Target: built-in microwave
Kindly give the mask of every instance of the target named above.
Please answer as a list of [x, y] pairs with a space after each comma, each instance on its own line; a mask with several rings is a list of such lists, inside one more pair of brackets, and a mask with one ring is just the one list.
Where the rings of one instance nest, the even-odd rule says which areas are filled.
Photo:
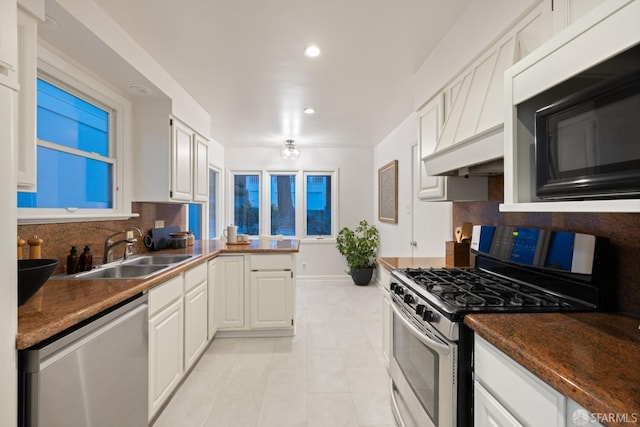
[[540, 199], [580, 199], [640, 197], [640, 70], [629, 74], [609, 78], [536, 111], [535, 124], [536, 175], [536, 193]]

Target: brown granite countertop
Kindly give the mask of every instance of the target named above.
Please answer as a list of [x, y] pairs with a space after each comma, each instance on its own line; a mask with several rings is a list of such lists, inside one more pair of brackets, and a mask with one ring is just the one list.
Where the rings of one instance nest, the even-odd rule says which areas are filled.
[[[640, 416], [640, 319], [616, 313], [580, 313], [510, 314], [474, 314], [465, 316], [464, 323], [481, 336], [564, 395], [569, 397], [592, 413], [609, 414], [626, 414], [630, 420], [633, 413]], [[604, 424], [612, 426], [630, 425], [613, 421]]]
[[186, 270], [221, 254], [238, 253], [290, 253], [299, 251], [299, 241], [295, 239], [273, 240], [259, 239], [261, 240], [251, 240], [249, 245], [228, 245], [217, 240], [196, 241], [194, 245], [183, 249], [162, 250], [154, 253], [180, 253], [195, 254], [199, 256], [174, 268], [147, 279], [138, 279], [106, 280], [102, 279], [86, 280], [68, 280], [60, 279], [47, 281], [38, 292], [23, 305], [18, 307], [18, 329], [16, 339], [16, 348], [20, 350], [30, 347], [89, 318]]
[[438, 268], [444, 267], [446, 259], [438, 257], [381, 257], [377, 259], [379, 264], [388, 270], [407, 268], [427, 268], [431, 267]]

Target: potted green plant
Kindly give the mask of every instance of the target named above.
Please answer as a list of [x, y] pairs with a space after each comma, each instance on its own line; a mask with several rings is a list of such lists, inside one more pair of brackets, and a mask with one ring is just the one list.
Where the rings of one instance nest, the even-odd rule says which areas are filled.
[[348, 272], [356, 285], [368, 285], [372, 277], [374, 269], [376, 268], [376, 257], [379, 244], [379, 236], [377, 228], [373, 225], [369, 225], [366, 220], [361, 220], [358, 226], [353, 230], [346, 227], [342, 228], [337, 236], [337, 248], [341, 254], [345, 257], [349, 268]]

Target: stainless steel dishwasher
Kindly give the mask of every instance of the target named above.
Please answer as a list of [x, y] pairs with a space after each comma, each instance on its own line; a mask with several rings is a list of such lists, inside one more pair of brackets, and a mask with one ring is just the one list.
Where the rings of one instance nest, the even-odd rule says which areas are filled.
[[80, 427], [147, 426], [148, 384], [148, 296], [143, 294], [89, 320], [72, 331], [19, 353], [20, 374], [19, 379], [20, 407], [19, 412], [20, 425], [31, 427]]

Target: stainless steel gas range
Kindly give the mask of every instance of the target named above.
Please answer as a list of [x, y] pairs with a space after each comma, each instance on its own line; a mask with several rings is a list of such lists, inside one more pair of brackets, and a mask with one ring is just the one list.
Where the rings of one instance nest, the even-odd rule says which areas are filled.
[[448, 427], [473, 425], [473, 409], [472, 366], [473, 334], [463, 323], [464, 316], [470, 313], [587, 311], [608, 309], [613, 303], [608, 298], [614, 293], [602, 285], [602, 274], [609, 269], [610, 258], [607, 254], [607, 240], [586, 234], [517, 227], [475, 226], [471, 244], [472, 252], [477, 255], [475, 268], [405, 269], [392, 271], [389, 287], [392, 303], [391, 351], [389, 364], [393, 411], [400, 426], [425, 426]]

